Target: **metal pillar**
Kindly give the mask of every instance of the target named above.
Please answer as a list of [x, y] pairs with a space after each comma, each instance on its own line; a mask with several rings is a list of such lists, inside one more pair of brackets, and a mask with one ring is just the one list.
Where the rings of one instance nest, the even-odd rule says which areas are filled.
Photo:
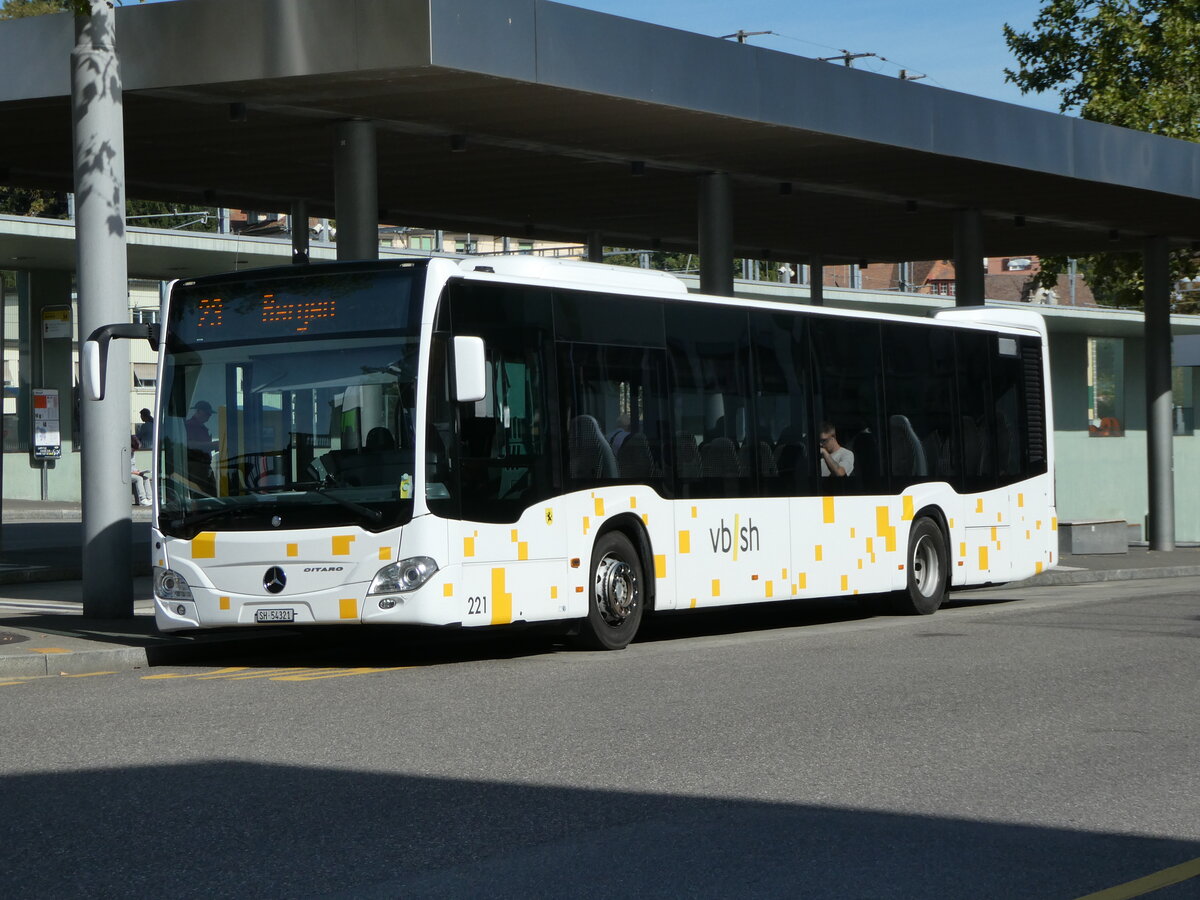
[[586, 236], [586, 260], [592, 262], [604, 262], [603, 242], [601, 234], [597, 231], [589, 231]]
[[984, 304], [984, 288], [982, 224], [982, 216], [979, 209], [958, 209], [955, 218], [954, 240], [956, 287], [956, 306], [978, 306]]
[[698, 215], [698, 246], [700, 261], [700, 288], [702, 293], [723, 296], [733, 296], [732, 182], [728, 173], [716, 172], [701, 176], [699, 182]]
[[1175, 549], [1175, 527], [1173, 469], [1172, 385], [1171, 381], [1170, 284], [1168, 245], [1164, 237], [1151, 237], [1146, 240], [1143, 250], [1145, 289], [1144, 303], [1145, 371], [1147, 413], [1147, 452], [1149, 519], [1149, 546], [1151, 550], [1167, 551]]
[[378, 259], [378, 203], [375, 123], [364, 120], [349, 120], [337, 123], [335, 143], [335, 215], [337, 222], [337, 260]]
[[307, 207], [307, 202], [300, 200], [294, 200], [291, 204], [291, 234], [292, 260], [293, 264], [307, 264], [310, 260], [309, 233]]
[[824, 306], [823, 290], [824, 284], [824, 272], [823, 257], [819, 255], [812, 255], [809, 259], [809, 280], [810, 304], [816, 306]]
[[[76, 43], [71, 55], [72, 114], [74, 125], [74, 180], [76, 200], [76, 243], [80, 333], [84, 337], [101, 325], [129, 321], [126, 255], [122, 92], [115, 38], [115, 15], [107, 0], [90, 0], [91, 16], [75, 16]], [[107, 363], [113, 387], [103, 400], [82, 403], [83, 446], [81, 464], [83, 542], [83, 606], [85, 615], [119, 619], [133, 616], [133, 588], [129, 564], [131, 544], [130, 447], [131, 422], [129, 390], [122, 389], [129, 372], [128, 344], [119, 340], [111, 343]]]

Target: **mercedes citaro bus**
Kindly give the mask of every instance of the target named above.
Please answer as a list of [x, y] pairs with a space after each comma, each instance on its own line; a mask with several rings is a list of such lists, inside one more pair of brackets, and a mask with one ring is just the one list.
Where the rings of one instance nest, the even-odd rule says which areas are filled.
[[932, 614], [951, 588], [1025, 578], [1051, 565], [1057, 552], [1046, 328], [1035, 313], [987, 308], [948, 309], [926, 319], [691, 294], [669, 274], [595, 264], [505, 257], [322, 264], [267, 269], [175, 282], [152, 335], [136, 324], [99, 328], [85, 347], [85, 384], [91, 397], [102, 396], [107, 339], [142, 334], [158, 343], [153, 539], [155, 613], [161, 630], [291, 623], [396, 623], [472, 627], [561, 620], [586, 646], [624, 648], [650, 612], [855, 594], [889, 595], [897, 611]]

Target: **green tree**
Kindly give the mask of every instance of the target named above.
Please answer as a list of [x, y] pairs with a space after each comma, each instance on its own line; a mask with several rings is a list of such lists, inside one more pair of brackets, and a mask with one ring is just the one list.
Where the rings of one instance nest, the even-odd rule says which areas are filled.
[[0, 8], [0, 19], [11, 19], [69, 11], [72, 7], [72, 0], [6, 0]]
[[[1017, 85], [1023, 93], [1058, 92], [1063, 113], [1185, 140], [1200, 141], [1200, 0], [1046, 0], [1029, 31], [1019, 32], [1010, 25], [1004, 26], [1005, 39], [1020, 68], [1006, 70], [1006, 80]], [[1080, 264], [1099, 302], [1106, 305], [1141, 306], [1143, 285], [1142, 262], [1139, 254], [1119, 253], [1082, 257]], [[1183, 249], [1171, 253], [1172, 278], [1193, 277], [1200, 269], [1200, 255]], [[1049, 288], [1066, 267], [1066, 257], [1044, 257], [1039, 282]], [[1175, 311], [1200, 312], [1200, 303], [1176, 302]]]

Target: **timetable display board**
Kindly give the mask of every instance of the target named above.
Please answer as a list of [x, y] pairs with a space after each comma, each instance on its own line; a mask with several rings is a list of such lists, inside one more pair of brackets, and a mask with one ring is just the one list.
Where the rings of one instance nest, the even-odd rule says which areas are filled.
[[59, 400], [59, 391], [51, 389], [34, 389], [32, 393], [33, 409], [33, 451], [34, 459], [45, 460], [61, 458], [60, 411]]

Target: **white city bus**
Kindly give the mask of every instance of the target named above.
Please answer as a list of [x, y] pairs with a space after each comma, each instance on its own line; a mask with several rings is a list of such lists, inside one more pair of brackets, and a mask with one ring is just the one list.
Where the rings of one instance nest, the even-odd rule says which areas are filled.
[[[563, 620], [592, 648], [618, 649], [629, 643], [648, 612], [839, 595], [890, 594], [897, 611], [932, 614], [952, 587], [1010, 581], [1052, 565], [1057, 547], [1045, 326], [1034, 313], [982, 308], [946, 310], [930, 320], [690, 295], [681, 281], [663, 273], [533, 258], [415, 260], [280, 268], [176, 282], [162, 323], [156, 417], [153, 559], [156, 619], [162, 630], [286, 623], [396, 623], [471, 627]], [[829, 435], [852, 455], [825, 475], [820, 440]], [[87, 353], [93, 380], [100, 371], [102, 340]]]

